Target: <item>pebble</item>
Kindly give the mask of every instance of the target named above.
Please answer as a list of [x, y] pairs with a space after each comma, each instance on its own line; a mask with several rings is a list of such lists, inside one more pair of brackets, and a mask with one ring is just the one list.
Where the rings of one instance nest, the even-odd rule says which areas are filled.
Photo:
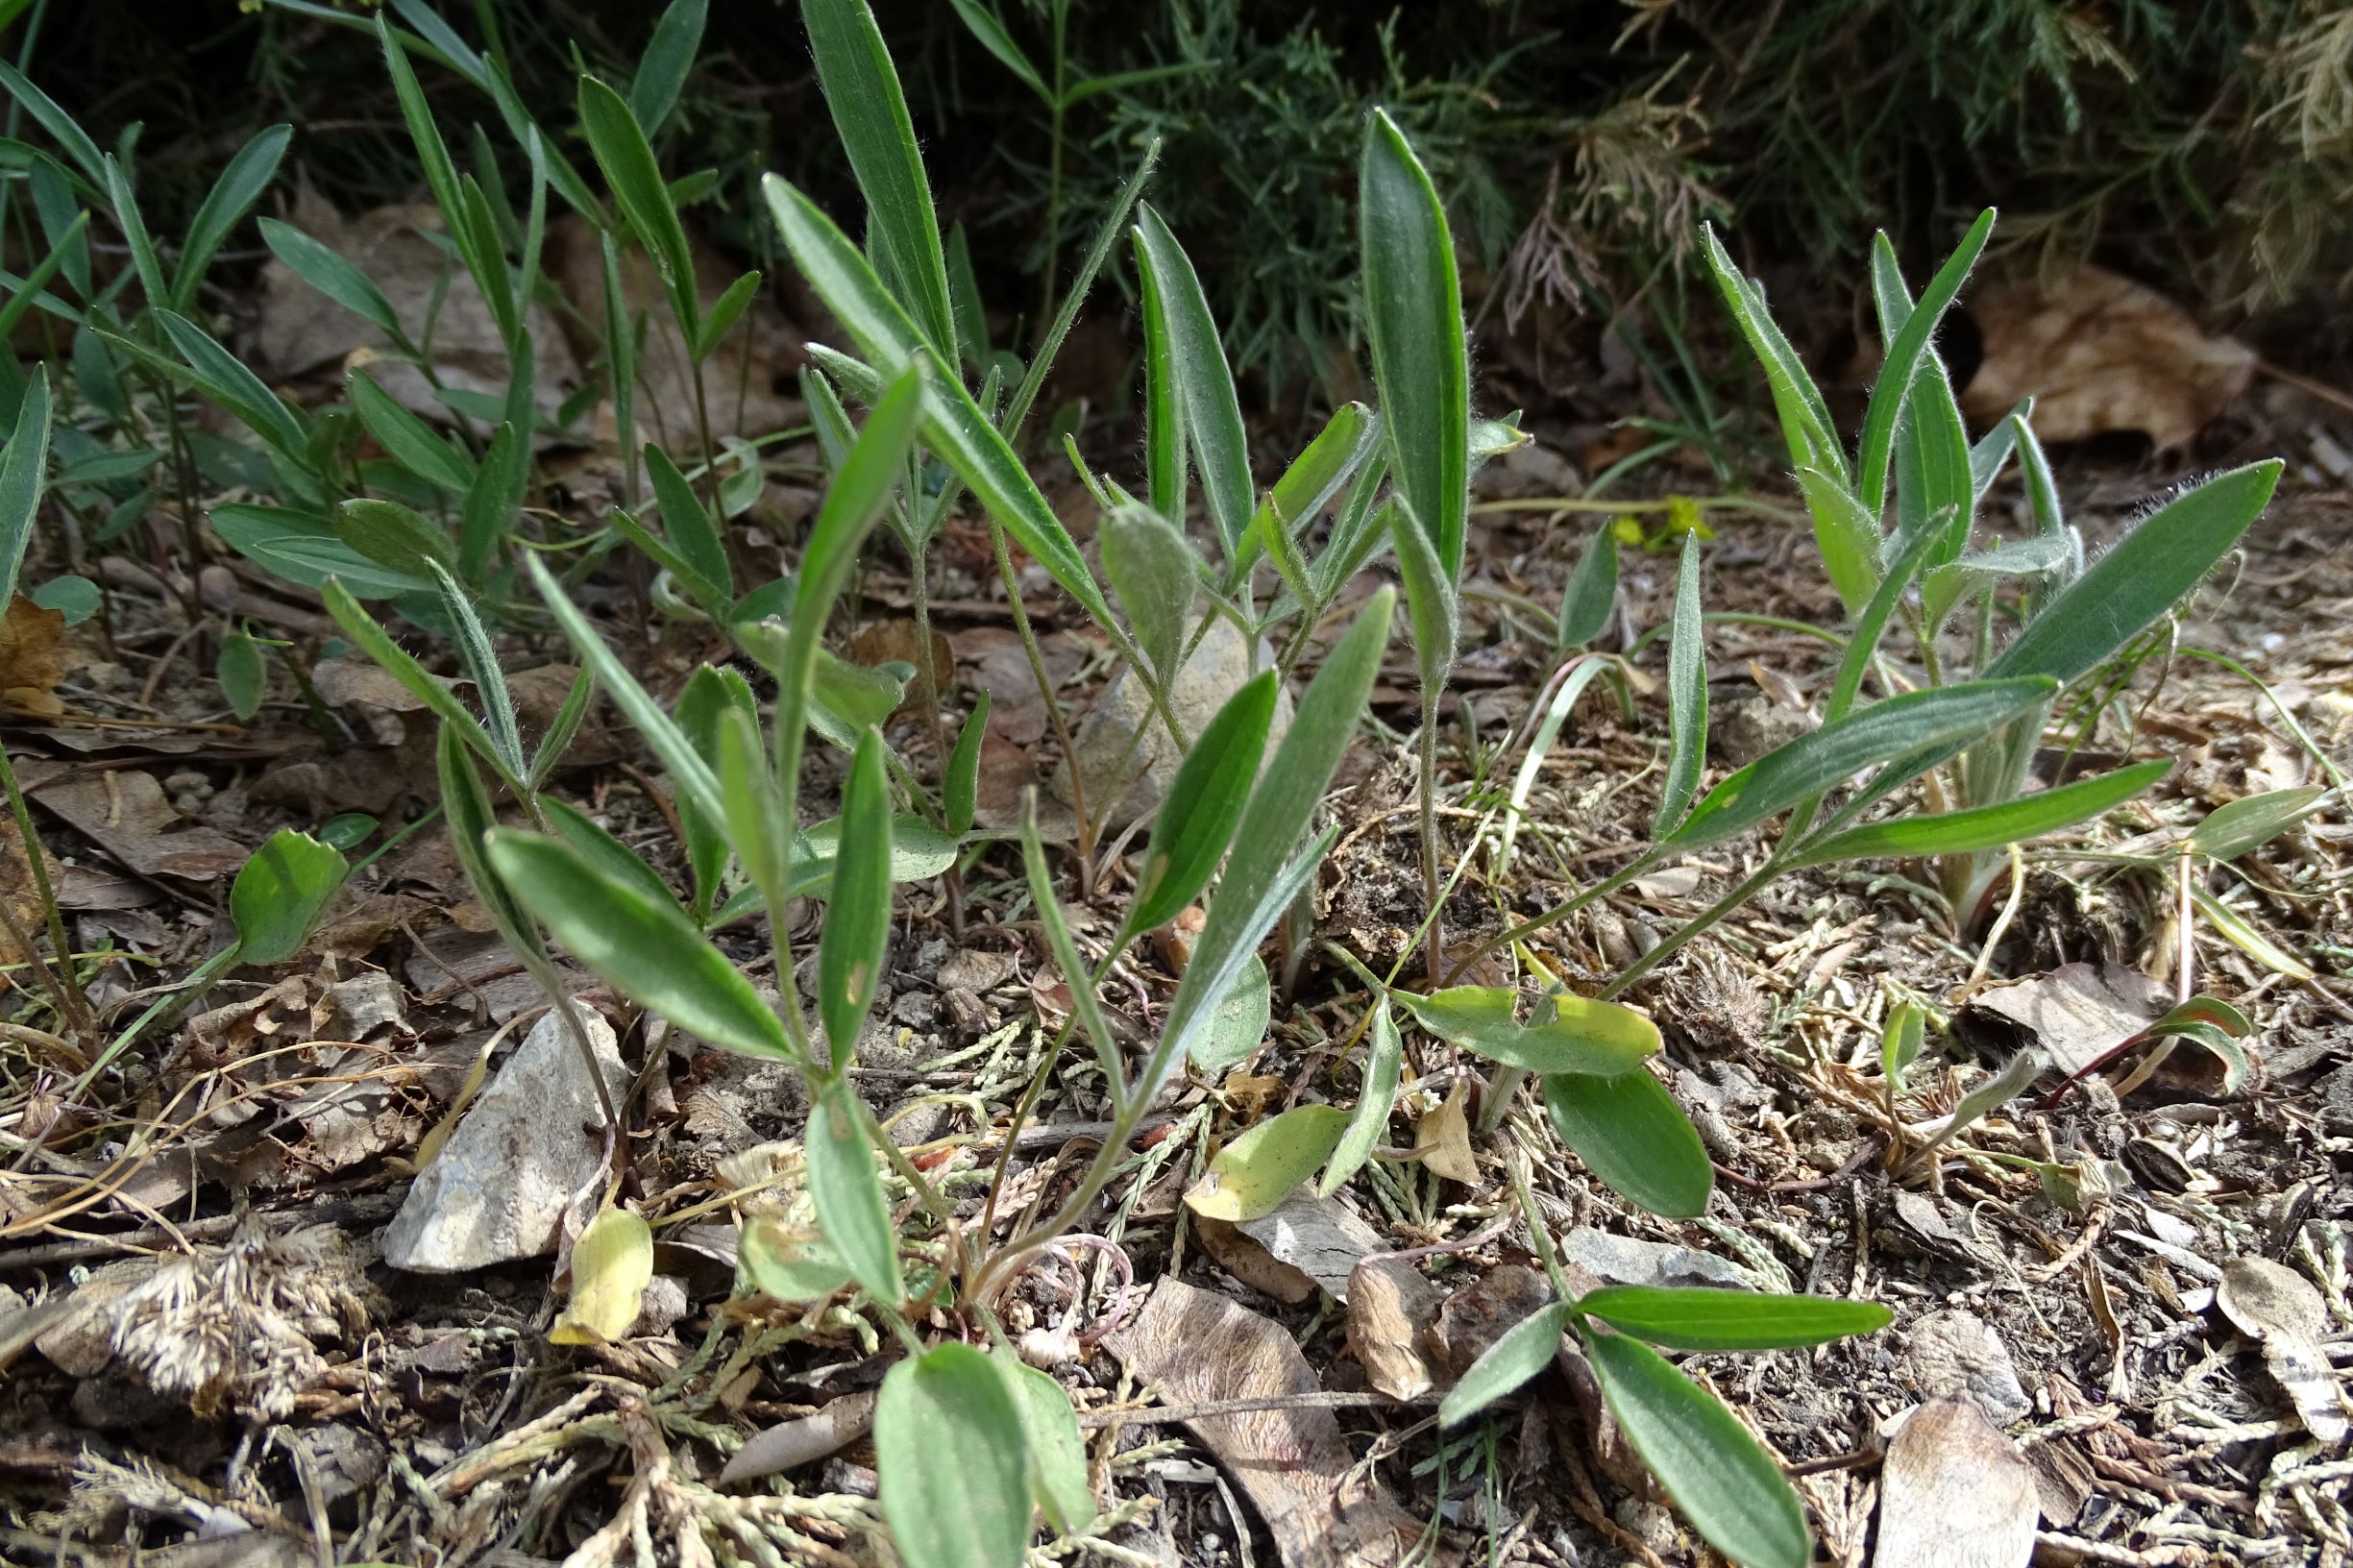
[[1905, 1373], [1924, 1400], [1954, 1397], [1970, 1399], [1998, 1427], [2028, 1415], [2033, 1408], [2020, 1382], [2010, 1353], [1995, 1331], [1975, 1314], [1959, 1309], [1928, 1313], [1914, 1324], [1907, 1338], [1903, 1363]]

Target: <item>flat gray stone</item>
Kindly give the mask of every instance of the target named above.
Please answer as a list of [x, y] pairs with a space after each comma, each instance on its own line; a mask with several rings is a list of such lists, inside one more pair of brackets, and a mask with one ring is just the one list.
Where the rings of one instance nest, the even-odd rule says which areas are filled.
[[[424, 1273], [462, 1272], [554, 1252], [567, 1205], [596, 1172], [601, 1153], [601, 1115], [594, 1084], [560, 1017], [552, 1011], [541, 1018], [462, 1119], [438, 1158], [415, 1180], [383, 1237], [385, 1261], [396, 1268]], [[618, 1102], [629, 1084], [610, 1025], [591, 1008], [578, 1009], [608, 1088]]]
[[[1156, 808], [1183, 758], [1164, 724], [1158, 721], [1143, 683], [1123, 671], [1081, 726], [1074, 742], [1084, 778], [1088, 810], [1107, 827], [1119, 827]], [[1170, 705], [1190, 742], [1252, 674], [1245, 639], [1232, 623], [1218, 616], [1180, 672], [1170, 694]], [[1288, 690], [1279, 690], [1265, 751], [1269, 758], [1291, 720], [1292, 704]], [[1052, 794], [1066, 805], [1073, 801], [1069, 770], [1060, 766], [1049, 782]], [[1270, 646], [1261, 644], [1260, 668], [1272, 667], [1275, 655]], [[1139, 727], [1148, 725], [1140, 741], [1135, 740]]]
[[1754, 1282], [1731, 1262], [1698, 1250], [1610, 1234], [1591, 1227], [1578, 1227], [1560, 1237], [1559, 1248], [1562, 1260], [1596, 1276], [1607, 1285], [1654, 1287], [1702, 1286], [1753, 1289]]

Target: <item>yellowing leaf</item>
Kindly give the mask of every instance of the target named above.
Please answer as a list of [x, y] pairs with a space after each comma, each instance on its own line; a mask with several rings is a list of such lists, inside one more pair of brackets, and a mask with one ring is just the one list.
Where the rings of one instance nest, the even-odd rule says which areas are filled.
[[1350, 1119], [1349, 1113], [1329, 1105], [1301, 1105], [1256, 1126], [1232, 1141], [1214, 1158], [1201, 1180], [1185, 1195], [1186, 1204], [1202, 1216], [1240, 1223], [1271, 1213], [1290, 1190], [1308, 1178], [1332, 1153]]
[[609, 1344], [625, 1335], [641, 1311], [643, 1292], [652, 1277], [653, 1258], [650, 1229], [643, 1217], [625, 1210], [602, 1209], [575, 1242], [572, 1260], [573, 1287], [570, 1303], [550, 1333], [550, 1341], [559, 1344]]
[[1422, 1116], [1417, 1126], [1416, 1154], [1426, 1167], [1443, 1178], [1467, 1185], [1477, 1185], [1482, 1178], [1471, 1148], [1465, 1104], [1468, 1084], [1458, 1079], [1444, 1103]]

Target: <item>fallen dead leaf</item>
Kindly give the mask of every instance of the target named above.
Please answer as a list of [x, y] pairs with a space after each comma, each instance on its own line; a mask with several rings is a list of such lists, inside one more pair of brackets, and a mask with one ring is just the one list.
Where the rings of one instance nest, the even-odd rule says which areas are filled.
[[753, 1435], [728, 1460], [719, 1477], [723, 1484], [750, 1481], [791, 1470], [832, 1454], [870, 1432], [878, 1393], [869, 1390], [841, 1396], [810, 1415], [780, 1423]]
[[1346, 1293], [1348, 1342], [1372, 1386], [1400, 1400], [1415, 1400], [1454, 1379], [1443, 1360], [1430, 1355], [1430, 1338], [1445, 1298], [1409, 1260], [1378, 1257], [1360, 1261], [1353, 1269]]
[[2087, 263], [2072, 263], [1973, 296], [1968, 309], [1984, 336], [1984, 358], [1961, 396], [1965, 411], [1981, 427], [2002, 419], [2024, 396], [2036, 398], [2032, 424], [2044, 442], [2072, 441], [2111, 431], [2145, 431], [2160, 451], [2179, 448], [2244, 393], [2259, 361], [2253, 351], [2232, 339], [2209, 334], [2179, 306], [2145, 284]]
[[1299, 1305], [1315, 1296], [1318, 1283], [1301, 1269], [1273, 1256], [1265, 1246], [1230, 1221], [1195, 1215], [1194, 1228], [1205, 1250], [1221, 1269], [1244, 1286], [1287, 1305]]
[[1981, 992], [1962, 1009], [1955, 1021], [1959, 1031], [1991, 1031], [2005, 1045], [2032, 1044], [2040, 1047], [2052, 1068], [2069, 1077], [2082, 1071], [2105, 1052], [2160, 1017], [2171, 1003], [2166, 987], [2137, 970], [2119, 965], [2075, 963], [2042, 975]]
[[1458, 1378], [1505, 1334], [1554, 1299], [1551, 1285], [1542, 1273], [1520, 1263], [1502, 1263], [1448, 1297], [1432, 1330], [1432, 1341], [1453, 1375]]
[[2327, 1305], [2317, 1288], [2296, 1271], [2259, 1256], [2239, 1256], [2225, 1264], [2216, 1294], [2217, 1304], [2235, 1327], [2261, 1344], [2268, 1371], [2289, 1394], [2306, 1430], [2325, 1444], [2343, 1441], [2349, 1430], [2346, 1409], [2321, 1340], [2331, 1329]]
[[1444, 1102], [1422, 1116], [1417, 1124], [1415, 1153], [1425, 1166], [1442, 1178], [1476, 1187], [1482, 1179], [1469, 1140], [1469, 1129], [1465, 1107], [1468, 1084], [1458, 1080]]
[[31, 791], [34, 799], [89, 839], [96, 847], [129, 870], [142, 875], [169, 875], [197, 881], [211, 880], [237, 870], [248, 857], [244, 845], [204, 825], [186, 825], [152, 774], [134, 769], [119, 770], [54, 775]]
[[2023, 1568], [2033, 1556], [2040, 1507], [2034, 1473], [2016, 1446], [1967, 1399], [1938, 1400], [1915, 1409], [1890, 1444], [1883, 1471], [1875, 1568]]
[[[1232, 1477], [1266, 1524], [1285, 1568], [1387, 1568], [1400, 1562], [1421, 1534], [1421, 1526], [1395, 1503], [1369, 1468], [1359, 1466], [1333, 1411], [1319, 1408], [1286, 1408], [1198, 1418], [1184, 1425]], [[1285, 1327], [1215, 1293], [1164, 1277], [1137, 1320], [1105, 1340], [1140, 1383], [1160, 1384], [1171, 1405], [1278, 1398], [1320, 1392], [1316, 1375]]]
[[1304, 1188], [1294, 1191], [1267, 1214], [1241, 1222], [1239, 1229], [1278, 1260], [1304, 1272], [1342, 1303], [1348, 1302], [1352, 1274], [1360, 1259], [1385, 1248], [1381, 1235], [1336, 1197], [1322, 1197]]
[[64, 618], [61, 612], [43, 608], [20, 594], [11, 600], [4, 616], [0, 616], [0, 702], [19, 713], [49, 718], [62, 713], [63, 706], [53, 691], [66, 673]]

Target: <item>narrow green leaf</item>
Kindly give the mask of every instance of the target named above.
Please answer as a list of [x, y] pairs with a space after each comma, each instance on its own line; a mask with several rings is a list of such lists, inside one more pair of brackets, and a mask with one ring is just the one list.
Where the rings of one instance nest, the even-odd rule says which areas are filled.
[[1713, 1168], [1697, 1133], [1671, 1095], [1646, 1069], [1608, 1079], [1571, 1073], [1543, 1078], [1545, 1109], [1556, 1134], [1606, 1186], [1650, 1212], [1671, 1217], [1694, 1217], [1704, 1212], [1713, 1185]]
[[[1850, 471], [1824, 399], [1799, 355], [1772, 319], [1760, 287], [1742, 273], [1709, 224], [1701, 225], [1707, 261], [1737, 325], [1761, 364], [1783, 429], [1793, 470], [1817, 469], [1843, 489], [1850, 481]], [[1843, 581], [1840, 589], [1851, 608], [1867, 599], [1873, 583], [1865, 576], [1851, 594]]]
[[1469, 383], [1459, 282], [1446, 213], [1429, 176], [1403, 135], [1385, 111], [1376, 110], [1367, 121], [1360, 170], [1361, 261], [1367, 330], [1396, 481], [1407, 507], [1432, 543], [1450, 586], [1461, 576], [1467, 518]]
[[1279, 692], [1275, 672], [1267, 669], [1240, 687], [1210, 721], [1184, 758], [1158, 811], [1122, 935], [1130, 936], [1153, 929], [1175, 919], [1207, 887], [1233, 838], [1258, 775]]
[[1745, 1568], [1805, 1568], [1812, 1556], [1802, 1503], [1775, 1462], [1730, 1413], [1650, 1348], [1621, 1335], [1587, 1335], [1584, 1347], [1609, 1409], [1630, 1442], [1679, 1509], [1708, 1542]]
[[[1932, 528], [1938, 536], [1928, 562], [1934, 567], [1955, 559], [1965, 548], [1972, 529], [1976, 491], [1967, 431], [1940, 357], [1924, 339], [1894, 424], [1894, 455], [1899, 530], [1906, 535]], [[1883, 340], [1900, 343], [1919, 316], [1883, 233], [1873, 250], [1873, 282]], [[1866, 487], [1860, 499], [1875, 514], [1882, 492]], [[1991, 211], [1979, 220], [1980, 227], [1990, 229]]]
[[601, 872], [631, 887], [652, 903], [675, 903], [674, 894], [666, 882], [642, 857], [578, 809], [551, 796], [543, 796], [539, 806], [554, 834], [587, 859]]
[[52, 429], [52, 407], [47, 365], [37, 365], [21, 398], [11, 438], [0, 455], [0, 608], [12, 603], [46, 482]]
[[254, 966], [275, 965], [296, 957], [326, 904], [341, 887], [350, 869], [342, 854], [331, 846], [292, 829], [281, 829], [262, 845], [239, 870], [231, 889], [230, 908], [238, 935], [239, 961]]
[[1459, 631], [1459, 603], [1455, 585], [1428, 531], [1415, 521], [1410, 504], [1401, 498], [1390, 509], [1390, 532], [1407, 593], [1409, 612], [1426, 703], [1434, 701], [1455, 661]]
[[844, 793], [844, 807], [829, 906], [820, 938], [817, 1002], [837, 1072], [847, 1066], [878, 985], [889, 939], [892, 901], [890, 796], [880, 736], [870, 728], [861, 735]]
[[963, 223], [952, 224], [945, 238], [944, 254], [960, 350], [965, 366], [973, 374], [983, 373], [991, 358], [987, 312]]
[[691, 1034], [741, 1054], [790, 1061], [796, 1059], [783, 1025], [743, 974], [699, 932], [667, 891], [658, 898], [636, 881], [610, 873], [580, 849], [557, 838], [496, 828], [487, 837], [488, 863], [503, 884], [580, 962], [625, 995]]
[[1382, 659], [1394, 609], [1394, 590], [1383, 589], [1360, 610], [1303, 695], [1289, 728], [1247, 803], [1236, 833], [1227, 873], [1209, 906], [1206, 924], [1164, 1020], [1163, 1034], [1138, 1087], [1147, 1098], [1156, 1093], [1239, 974], [1269, 927], [1308, 880], [1331, 836], [1328, 832], [1302, 863], [1291, 858], [1355, 730]]
[[427, 564], [438, 587], [443, 608], [453, 630], [453, 638], [463, 671], [476, 687], [483, 711], [485, 728], [500, 758], [511, 774], [521, 776], [527, 770], [517, 720], [506, 678], [471, 598], [437, 561]]
[[437, 779], [456, 858], [477, 899], [482, 904], [502, 939], [527, 963], [545, 966], [546, 952], [536, 926], [488, 861], [487, 837], [497, 825], [494, 807], [474, 760], [478, 754], [458, 727], [445, 721], [438, 729], [436, 758]]
[[479, 582], [500, 546], [508, 538], [527, 493], [530, 453], [512, 422], [501, 424], [493, 433], [465, 495], [460, 521], [459, 576], [468, 582]]
[[1200, 583], [1198, 556], [1180, 529], [1161, 514], [1143, 506], [1124, 505], [1106, 512], [1100, 520], [1098, 539], [1104, 571], [1119, 597], [1139, 645], [1163, 689], [1174, 681]]
[[1581, 1297], [1576, 1310], [1653, 1345], [1690, 1351], [1749, 1351], [1812, 1345], [1885, 1328], [1894, 1314], [1875, 1303], [1809, 1295], [1775, 1295], [1734, 1288], [1607, 1286]]
[[364, 556], [342, 541], [330, 519], [284, 508], [230, 503], [213, 506], [207, 515], [214, 529], [231, 547], [281, 577], [318, 589], [331, 576], [355, 596], [378, 599], [430, 590], [426, 578], [393, 571]]
[[412, 693], [480, 757], [489, 763], [520, 799], [526, 785], [479, 720], [378, 624], [337, 579], [330, 578], [320, 586], [323, 602], [353, 643]]
[[1614, 527], [1605, 522], [1595, 533], [1565, 586], [1556, 625], [1556, 648], [1562, 652], [1585, 648], [1605, 630], [1614, 605], [1619, 575], [1618, 545]]
[[2309, 786], [2265, 792], [2224, 804], [2207, 815], [2189, 835], [2196, 851], [2217, 861], [2231, 861], [2259, 847], [2302, 822], [2318, 809], [2328, 792], [2325, 788]]
[[687, 340], [696, 341], [700, 317], [699, 302], [691, 251], [672, 196], [642, 128], [625, 99], [596, 77], [583, 75], [578, 83], [577, 107], [581, 124], [597, 161], [627, 223], [657, 266]]
[[[2190, 891], [2194, 907], [2225, 940], [2269, 969], [2296, 981], [2312, 981], [2316, 972], [2303, 960], [2280, 947], [2238, 912], [2194, 882]], [[2201, 1033], [2186, 1029], [2177, 1032], [2188, 1033], [2223, 1058], [2232, 1069], [2224, 1083], [2225, 1092], [2235, 1092], [2246, 1070], [2245, 1055], [2227, 1035], [2219, 1045]], [[2198, 1024], [2199, 1029], [2211, 1029], [2211, 1025]]]
[[[697, 668], [680, 693], [674, 715], [681, 730], [717, 774], [721, 772], [719, 734], [723, 719], [732, 709], [756, 716], [756, 703], [748, 682], [737, 671], [706, 664]], [[709, 817], [689, 802], [679, 802], [680, 824], [686, 843], [694, 889], [693, 911], [699, 922], [706, 925], [717, 901], [723, 876], [730, 856], [726, 821]], [[723, 775], [721, 795], [726, 794]]]
[[[1296, 556], [1302, 534], [1379, 450], [1382, 430], [1376, 414], [1360, 403], [1342, 404], [1262, 499], [1251, 524], [1251, 533], [1266, 532], [1270, 551], [1278, 538]], [[1287, 584], [1311, 603], [1312, 586], [1291, 581], [1296, 569], [1284, 565]]]
[[453, 494], [464, 495], [472, 489], [477, 478], [472, 463], [413, 413], [382, 390], [371, 376], [355, 371], [348, 382], [353, 405], [362, 424], [387, 453], [407, 471]]
[[2034, 400], [2029, 397], [2022, 400], [2010, 415], [2000, 421], [1970, 449], [1970, 466], [1973, 490], [1980, 502], [2016, 449], [2018, 426], [2031, 414]]
[[445, 533], [416, 511], [399, 502], [372, 498], [356, 498], [341, 502], [332, 517], [336, 536], [355, 552], [403, 577], [430, 582], [433, 568], [454, 566], [457, 553]]
[[2170, 761], [2160, 760], [2132, 765], [2112, 772], [1991, 805], [1940, 814], [1897, 818], [1834, 834], [1802, 845], [1790, 863], [1793, 868], [1853, 860], [1882, 858], [1924, 858], [1994, 848], [2026, 841], [2105, 814], [2147, 789], [2170, 772]]
[[[1139, 208], [1136, 239], [1140, 270], [1151, 275], [1147, 285], [1161, 309], [1165, 347], [1183, 403], [1183, 421], [1200, 475], [1207, 504], [1229, 559], [1240, 552], [1242, 534], [1251, 515], [1253, 490], [1246, 439], [1234, 382], [1205, 294], [1189, 257], [1158, 214], [1145, 204]], [[1174, 507], [1164, 515], [1182, 516]]]
[[1882, 1073], [1892, 1087], [1900, 1088], [1905, 1072], [1918, 1056], [1925, 1041], [1925, 1012], [1917, 1002], [1905, 1001], [1892, 1011], [1882, 1031], [1881, 1053]]
[[1863, 508], [1842, 479], [1820, 468], [1807, 466], [1797, 469], [1797, 478], [1806, 505], [1825, 570], [1850, 614], [1859, 612], [1880, 585], [1881, 537], [1877, 519]]
[[1900, 541], [1896, 554], [1856, 618], [1823, 709], [1825, 724], [1845, 719], [1852, 708], [1897, 608], [1904, 601], [1914, 580], [1937, 542], [1932, 533], [1925, 530]]
[[1224, 1146], [1211, 1162], [1201, 1181], [1186, 1193], [1186, 1205], [1204, 1217], [1241, 1223], [1268, 1214], [1333, 1154], [1350, 1120], [1349, 1114], [1330, 1105], [1301, 1104], [1255, 1125]]
[[596, 691], [595, 678], [586, 669], [577, 671], [562, 703], [540, 739], [531, 760], [527, 781], [534, 790], [544, 785], [571, 745], [594, 701]]
[[680, 799], [715, 818], [723, 814], [715, 774], [680, 728], [647, 691], [572, 600], [537, 552], [526, 552], [526, 564], [538, 591], [579, 655], [583, 666], [604, 689], [666, 768]]
[[158, 308], [154, 314], [197, 379], [200, 388], [261, 435], [293, 462], [304, 464], [307, 436], [301, 419], [246, 366], [194, 324], [168, 310]]
[[951, 0], [954, 10], [977, 41], [1010, 70], [1043, 102], [1051, 104], [1054, 93], [1012, 37], [997, 12], [980, 0]]
[[[1915, 372], [1933, 355], [1932, 335], [1982, 252], [1993, 228], [1996, 213], [1989, 208], [1978, 217], [1924, 292], [1916, 309], [1905, 299], [1906, 314], [1888, 337], [1883, 365], [1870, 399], [1858, 443], [1857, 488], [1864, 508], [1875, 516], [1884, 504], [1890, 453], [1894, 444], [1898, 412], [1916, 392]], [[1875, 239], [1875, 269], [1882, 253], [1893, 268], [1893, 252], [1883, 232]]]
[[258, 643], [240, 624], [224, 635], [215, 669], [216, 680], [232, 712], [241, 721], [250, 721], [258, 713], [266, 682], [266, 664]]
[[2048, 698], [2056, 688], [2046, 676], [1999, 679], [1902, 693], [1797, 738], [1723, 779], [1664, 842], [1692, 848], [1737, 835], [1870, 768], [1928, 747], [1968, 740], [1991, 732], [2011, 717]]
[[921, 327], [924, 338], [942, 365], [956, 363], [957, 341], [937, 216], [899, 81], [867, 0], [803, 0], [802, 12], [825, 101], [869, 208], [869, 236], [879, 269], [901, 304]]
[[2166, 504], [2094, 563], [2054, 599], [1985, 672], [1991, 677], [2046, 674], [2069, 684], [2108, 659], [2144, 628], [2173, 608], [2239, 540], [2267, 505], [2284, 465], [2274, 459], [2223, 473]]
[[687, 479], [663, 449], [650, 443], [643, 449], [646, 468], [660, 508], [668, 543], [702, 580], [717, 587], [730, 602], [735, 593], [732, 570], [720, 530]]
[[963, 725], [943, 773], [942, 788], [943, 811], [948, 832], [960, 838], [972, 830], [977, 805], [978, 776], [992, 698], [985, 689]]
[[716, 768], [728, 836], [772, 919], [788, 896], [794, 827], [786, 819], [786, 807], [758, 732], [756, 718], [731, 705], [720, 716]]
[[[1070, 536], [1007, 442], [959, 382], [940, 375], [927, 383], [922, 401], [922, 431], [925, 442], [953, 467], [982, 503], [1099, 625], [1117, 625]], [[787, 248], [810, 284], [855, 339], [861, 352], [889, 374], [899, 374], [913, 365], [924, 345], [912, 321], [882, 285], [872, 267], [831, 221], [790, 184], [771, 175], [762, 185]]]
[[693, 65], [705, 29], [708, 0], [671, 0], [655, 26], [631, 80], [628, 100], [630, 109], [648, 137], [657, 135], [673, 110]]
[[1392, 993], [1429, 1031], [1488, 1059], [1538, 1073], [1589, 1074], [1608, 1078], [1634, 1072], [1662, 1047], [1659, 1031], [1648, 1017], [1621, 1004], [1570, 994], [1544, 998], [1551, 1016], [1523, 1026], [1513, 1018], [1514, 991], [1501, 987], [1455, 987], [1424, 996], [1401, 991]]
[[953, 1340], [894, 1366], [885, 1378], [875, 1409], [873, 1433], [880, 1506], [905, 1568], [1019, 1568], [1029, 1542], [1032, 1514], [1031, 1467], [1024, 1426], [1004, 1374], [984, 1352]]
[[1184, 388], [1168, 302], [1164, 298], [1160, 271], [1151, 263], [1141, 229], [1132, 232], [1138, 266], [1140, 309], [1144, 344], [1144, 426], [1148, 503], [1162, 516], [1180, 519], [1186, 515], [1189, 468]]
[[1319, 1183], [1318, 1195], [1329, 1197], [1360, 1170], [1385, 1135], [1402, 1073], [1402, 1041], [1386, 995], [1377, 1005], [1368, 1034], [1368, 1053], [1358, 1102]]
[[1702, 610], [1701, 561], [1699, 536], [1687, 533], [1682, 542], [1677, 595], [1671, 628], [1667, 686], [1669, 705], [1670, 748], [1661, 799], [1652, 826], [1654, 837], [1666, 838], [1682, 819], [1700, 779], [1706, 747], [1707, 698]]
[[104, 184], [108, 200], [131, 256], [134, 272], [151, 307], [159, 311], [170, 305], [171, 297], [158, 250], [136, 200], [129, 176], [113, 154], [103, 155]]
[[30, 113], [60, 145], [93, 184], [103, 184], [105, 156], [77, 121], [12, 64], [0, 61], [0, 86]]
[[[811, 1195], [824, 1232], [867, 1292], [884, 1305], [895, 1307], [904, 1295], [895, 1234], [876, 1166], [876, 1154], [869, 1139], [864, 1115], [847, 1080], [837, 1076], [821, 1088], [810, 1110], [803, 1144]], [[1026, 1520], [1027, 1497], [1023, 1490], [1020, 1504]]]
[[292, 135], [292, 127], [282, 123], [265, 128], [244, 144], [226, 165], [197, 209], [182, 248], [168, 304], [183, 314], [192, 307], [203, 278], [219, 249], [275, 176]]
[[1575, 1310], [1570, 1303], [1550, 1302], [1521, 1320], [1487, 1347], [1441, 1400], [1438, 1414], [1441, 1427], [1453, 1427], [1540, 1375], [1555, 1360], [1562, 1333], [1572, 1324]]

